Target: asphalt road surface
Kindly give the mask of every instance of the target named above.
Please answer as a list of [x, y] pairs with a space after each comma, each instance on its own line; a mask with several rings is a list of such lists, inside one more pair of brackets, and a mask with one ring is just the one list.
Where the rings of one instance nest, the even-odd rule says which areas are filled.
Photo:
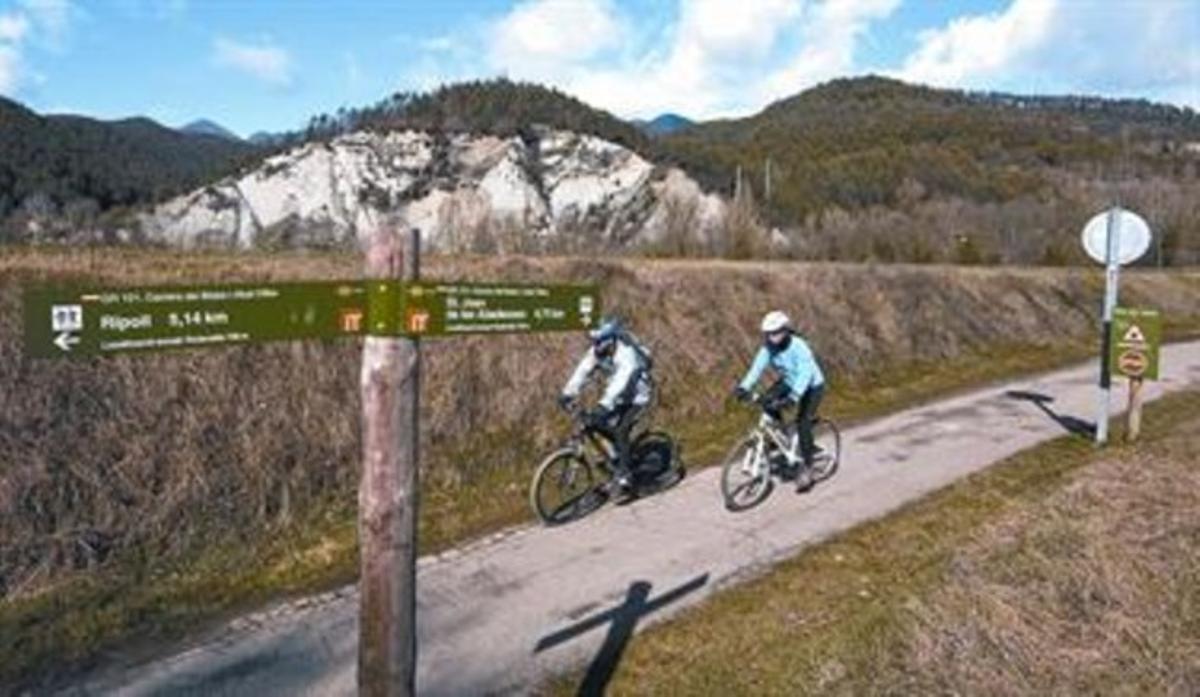
[[[695, 472], [669, 492], [624, 506], [607, 506], [585, 519], [558, 528], [522, 527], [420, 561], [418, 587], [418, 692], [426, 696], [524, 693], [548, 676], [590, 666], [587, 678], [602, 686], [622, 643], [636, 630], [705, 599], [711, 593], [761, 571], [806, 546], [874, 518], [1026, 448], [1072, 431], [1090, 429], [1097, 402], [1095, 363], [999, 385], [911, 409], [850, 429], [843, 436], [843, 463], [837, 475], [805, 495], [780, 486], [760, 506], [738, 514], [725, 511], [719, 491], [717, 467]], [[351, 695], [356, 687], [357, 593], [351, 586], [237, 619], [177, 654], [140, 665], [109, 665], [67, 690], [64, 694], [178, 695]], [[1186, 388], [1200, 388], [1200, 341], [1163, 347], [1162, 381], [1146, 384], [1146, 400]], [[1112, 410], [1123, 408], [1124, 380], [1115, 382]]]

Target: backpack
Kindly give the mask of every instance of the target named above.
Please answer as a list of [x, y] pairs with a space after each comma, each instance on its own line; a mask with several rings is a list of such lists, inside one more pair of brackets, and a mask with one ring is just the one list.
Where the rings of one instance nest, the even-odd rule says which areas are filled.
[[651, 351], [631, 332], [627, 329], [621, 328], [618, 338], [632, 348], [639, 359], [642, 372], [649, 373], [653, 370], [654, 361]]

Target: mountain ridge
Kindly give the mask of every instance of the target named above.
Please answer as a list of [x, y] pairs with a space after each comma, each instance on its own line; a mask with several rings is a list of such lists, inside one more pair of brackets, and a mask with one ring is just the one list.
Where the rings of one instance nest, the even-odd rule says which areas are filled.
[[[702, 191], [747, 197], [744, 220], [790, 240], [791, 253], [807, 258], [928, 260], [942, 258], [948, 240], [979, 233], [992, 238], [952, 253], [950, 259], [991, 261], [1000, 257], [1006, 219], [1016, 216], [1032, 231], [1061, 233], [1063, 220], [1087, 215], [1101, 205], [1100, 192], [1151, 180], [1160, 182], [1125, 194], [1134, 203], [1157, 205], [1148, 188], [1167, 188], [1164, 234], [1177, 241], [1200, 233], [1200, 221], [1187, 212], [1186, 200], [1195, 199], [1197, 161], [1200, 157], [1200, 116], [1190, 109], [1138, 100], [1077, 96], [1033, 96], [940, 89], [877, 76], [834, 79], [777, 101], [746, 117], [701, 121], [659, 136], [555, 89], [501, 79], [451, 84], [426, 93], [399, 92], [371, 105], [314, 116], [303, 130], [251, 137], [267, 145], [234, 144], [211, 135], [191, 135], [188, 148], [246, 148], [226, 158], [181, 157], [178, 143], [136, 157], [100, 142], [102, 162], [151, 160], [160, 176], [137, 178], [114, 193], [88, 194], [100, 182], [129, 178], [128, 167], [107, 178], [70, 162], [56, 166], [70, 185], [65, 192], [55, 190], [56, 182], [0, 171], [0, 213], [65, 208], [77, 188], [100, 209], [146, 204], [261, 167], [270, 158], [354, 132], [386, 134], [414, 131], [433, 135], [433, 147], [440, 148], [457, 135], [517, 139], [529, 146], [538, 142], [537, 128], [546, 128], [600, 138], [631, 151], [660, 169], [681, 169]], [[1025, 260], [1058, 263], [1071, 256], [1062, 240], [1022, 252]], [[143, 118], [104, 124], [113, 131], [159, 133], [162, 127]], [[84, 128], [86, 116], [40, 117], [27, 109], [14, 111], [14, 120], [34, 123], [46, 117]], [[932, 226], [938, 238], [899, 252], [896, 241]], [[885, 215], [909, 216], [910, 220], [886, 237]], [[824, 232], [835, 222], [848, 247]], [[954, 222], [967, 217], [979, 219], [975, 231]], [[540, 159], [532, 152], [517, 159], [526, 166]], [[854, 242], [869, 222], [869, 243]], [[948, 209], [969, 207], [951, 216]]]
[[190, 122], [178, 129], [181, 132], [196, 135], [208, 135], [218, 137], [237, 142], [241, 142], [245, 140], [223, 126], [211, 120], [201, 118]]
[[109, 121], [72, 114], [42, 115], [13, 100], [0, 97], [0, 221], [7, 216], [42, 217], [63, 214], [68, 207], [88, 218], [108, 209], [141, 204], [182, 191], [234, 170], [254, 149], [249, 145], [231, 142], [209, 135], [182, 133], [142, 116]]

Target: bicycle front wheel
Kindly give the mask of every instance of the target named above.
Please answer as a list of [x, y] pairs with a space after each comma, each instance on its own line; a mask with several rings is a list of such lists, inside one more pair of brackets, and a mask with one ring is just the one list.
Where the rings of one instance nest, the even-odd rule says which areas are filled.
[[535, 473], [530, 490], [530, 504], [536, 516], [546, 525], [556, 525], [570, 521], [587, 513], [596, 489], [596, 475], [591, 465], [573, 450], [565, 449], [553, 453], [544, 460]]
[[751, 437], [745, 439], [733, 448], [727, 456], [722, 468], [721, 479], [721, 489], [727, 509], [733, 511], [745, 510], [759, 504], [770, 492], [772, 485], [769, 469], [759, 446], [759, 439]]

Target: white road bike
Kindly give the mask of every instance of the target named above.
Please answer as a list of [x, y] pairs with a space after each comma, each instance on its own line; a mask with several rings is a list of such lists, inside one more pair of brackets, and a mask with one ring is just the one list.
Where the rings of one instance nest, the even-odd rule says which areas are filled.
[[[762, 394], [752, 393], [752, 402], [762, 410], [759, 420], [727, 455], [722, 470], [720, 484], [726, 507], [732, 511], [746, 510], [761, 503], [772, 491], [774, 477], [794, 480], [804, 466], [799, 446], [799, 438], [794, 425], [783, 423], [771, 416]], [[815, 451], [810, 478], [814, 485], [830, 478], [839, 467], [841, 452], [841, 434], [834, 421], [817, 416], [814, 420], [813, 431]]]

